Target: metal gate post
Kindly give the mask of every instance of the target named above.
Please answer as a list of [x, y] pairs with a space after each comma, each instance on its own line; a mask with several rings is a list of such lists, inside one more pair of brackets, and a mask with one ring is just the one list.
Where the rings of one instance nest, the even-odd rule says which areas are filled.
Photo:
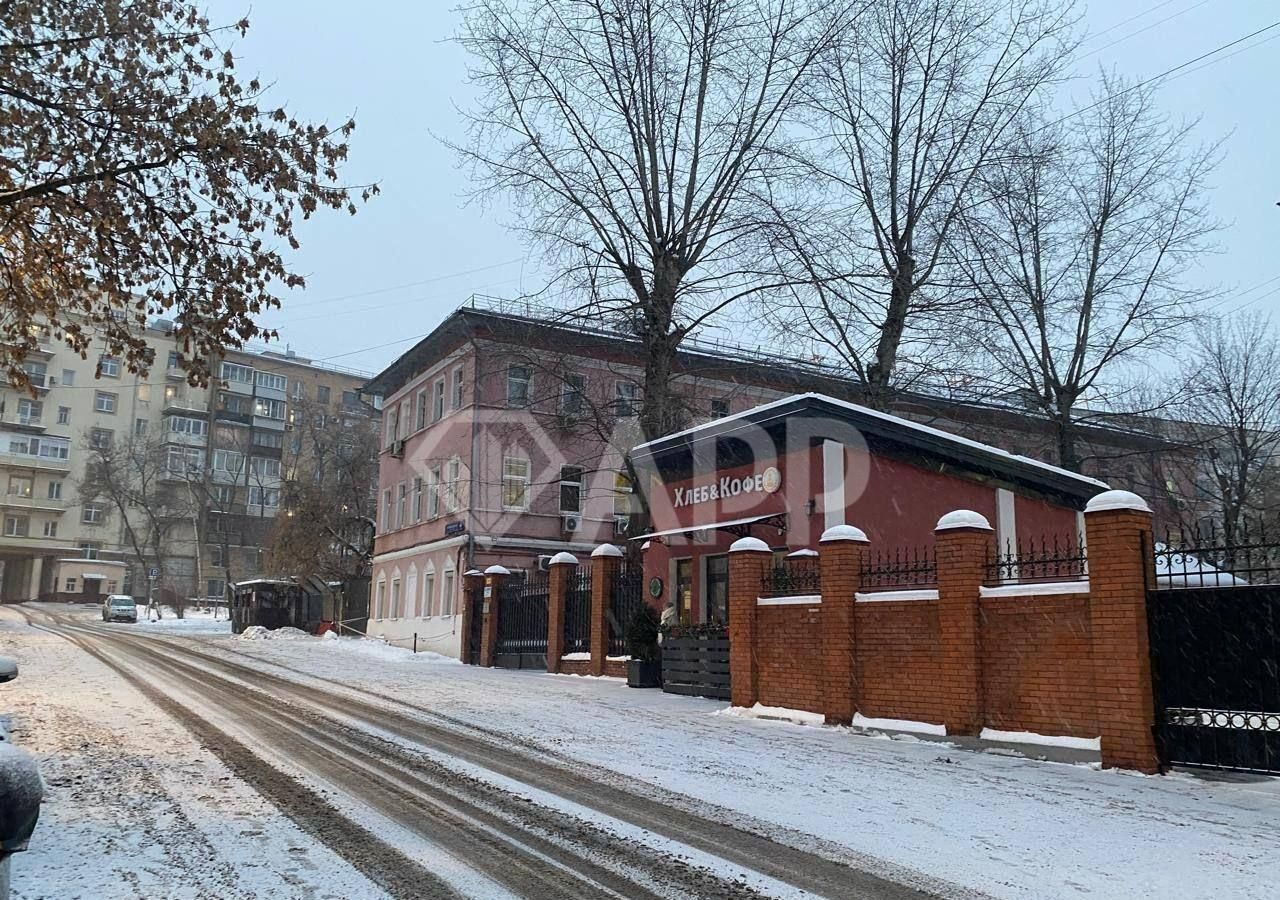
[[492, 565], [484, 570], [485, 579], [482, 600], [483, 623], [481, 644], [480, 665], [486, 667], [492, 667], [494, 662], [497, 638], [500, 593], [505, 582], [510, 576], [510, 571], [501, 565]]
[[546, 668], [548, 673], [559, 673], [564, 641], [564, 623], [566, 595], [571, 578], [576, 572], [578, 561], [571, 553], [561, 552], [552, 557], [549, 567], [547, 613], [547, 641]]
[[471, 642], [471, 631], [475, 617], [483, 617], [481, 590], [485, 580], [483, 573], [474, 569], [464, 573], [464, 598], [461, 628], [462, 641], [461, 639], [460, 658], [464, 664], [479, 665], [479, 658], [472, 659]]

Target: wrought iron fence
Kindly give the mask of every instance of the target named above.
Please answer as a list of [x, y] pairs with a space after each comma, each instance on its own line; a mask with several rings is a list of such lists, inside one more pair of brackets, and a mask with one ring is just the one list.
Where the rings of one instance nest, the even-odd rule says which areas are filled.
[[626, 632], [636, 612], [644, 602], [643, 593], [643, 571], [641, 566], [624, 564], [613, 574], [609, 588], [609, 637], [607, 652], [609, 656], [621, 656], [626, 654]]
[[546, 573], [531, 573], [523, 577], [507, 578], [500, 588], [498, 601], [499, 605], [496, 641], [498, 654], [528, 653], [545, 653], [547, 645], [547, 602], [549, 595], [549, 581]]
[[1088, 579], [1087, 556], [1083, 539], [1078, 535], [1051, 535], [1039, 537], [1020, 538], [1007, 542], [1003, 551], [997, 549], [989, 553], [986, 569], [987, 582], [994, 584], [1003, 582], [1026, 583], [1068, 581]]
[[930, 587], [937, 585], [938, 575], [936, 555], [933, 545], [923, 545], [871, 551], [864, 555], [860, 583], [862, 588]]
[[590, 632], [592, 581], [590, 568], [582, 568], [569, 576], [564, 608], [564, 653], [590, 653]]
[[817, 557], [795, 557], [781, 560], [764, 573], [759, 596], [766, 597], [794, 596], [820, 593], [820, 572]]
[[1166, 530], [1162, 540], [1157, 539], [1152, 550], [1157, 587], [1223, 587], [1237, 585], [1280, 584], [1280, 536], [1269, 531], [1264, 524], [1247, 520], [1227, 534], [1214, 523], [1195, 529]]

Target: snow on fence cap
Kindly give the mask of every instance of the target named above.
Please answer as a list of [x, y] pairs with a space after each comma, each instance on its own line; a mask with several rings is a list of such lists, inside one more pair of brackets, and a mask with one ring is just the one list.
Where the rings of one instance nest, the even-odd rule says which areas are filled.
[[473, 568], [464, 572], [464, 577], [469, 576], [481, 576], [484, 574], [482, 571]]
[[769, 545], [759, 538], [751, 537], [742, 537], [733, 542], [729, 549], [729, 553], [742, 552], [770, 552]]
[[840, 524], [826, 529], [820, 537], [820, 543], [828, 543], [840, 541], [853, 541], [865, 543], [869, 543], [867, 536], [862, 530], [852, 525]]
[[568, 552], [562, 551], [552, 556], [549, 562], [550, 565], [565, 564], [578, 565], [578, 560], [574, 555]]
[[646, 540], [641, 546], [641, 551], [643, 552], [649, 550], [652, 544], [652, 541]]
[[802, 548], [787, 554], [787, 558], [817, 557], [820, 554], [816, 550], [809, 548]]
[[1089, 500], [1085, 508], [1085, 513], [1109, 510], [1133, 510], [1150, 513], [1150, 508], [1143, 498], [1133, 492], [1121, 490], [1109, 490], [1096, 495]]
[[935, 531], [965, 528], [970, 528], [991, 531], [991, 527], [986, 517], [976, 511], [960, 509], [945, 514], [938, 520]]
[[507, 568], [503, 566], [494, 564], [485, 569], [483, 574], [488, 575], [499, 575], [504, 576], [512, 574]]
[[591, 555], [593, 558], [602, 557], [621, 558], [624, 554], [617, 546], [608, 543], [600, 545], [593, 550]]

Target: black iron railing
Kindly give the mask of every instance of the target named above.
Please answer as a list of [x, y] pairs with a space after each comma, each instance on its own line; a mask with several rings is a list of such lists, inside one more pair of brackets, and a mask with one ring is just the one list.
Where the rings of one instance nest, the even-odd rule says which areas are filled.
[[794, 596], [816, 594], [820, 593], [820, 574], [817, 557], [795, 557], [787, 558], [772, 566], [764, 573], [759, 596], [766, 597]]
[[564, 653], [590, 653], [590, 632], [592, 581], [590, 568], [582, 568], [569, 576], [564, 608]]
[[1197, 530], [1166, 530], [1162, 540], [1157, 539], [1153, 547], [1154, 567], [1157, 587], [1222, 587], [1247, 584], [1280, 584], [1280, 536], [1270, 533], [1262, 523], [1247, 521], [1226, 533], [1213, 522]]
[[547, 603], [549, 595], [549, 581], [546, 573], [540, 572], [506, 579], [499, 591], [499, 605], [496, 641], [497, 645], [496, 652], [500, 654], [525, 653], [545, 653], [547, 646]]
[[931, 544], [870, 551], [864, 557], [861, 572], [860, 584], [863, 589], [877, 589], [923, 587], [931, 587], [937, 584], [938, 574], [935, 550]]
[[990, 585], [1004, 582], [1027, 583], [1087, 580], [1087, 556], [1083, 539], [1078, 535], [1049, 535], [1038, 537], [1018, 538], [989, 553], [986, 569], [986, 579]]
[[609, 656], [621, 656], [626, 654], [626, 631], [640, 606], [644, 602], [643, 593], [643, 570], [639, 565], [631, 566], [625, 564], [612, 576], [609, 587], [609, 600], [608, 613], [609, 637], [607, 652]]

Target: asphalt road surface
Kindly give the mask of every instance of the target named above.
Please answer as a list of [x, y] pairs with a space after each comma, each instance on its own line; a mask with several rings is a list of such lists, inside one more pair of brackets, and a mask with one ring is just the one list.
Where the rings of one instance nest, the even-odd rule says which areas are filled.
[[[443, 874], [442, 858], [517, 896], [529, 898], [749, 898], [780, 894], [892, 900], [933, 896], [823, 856], [673, 806], [602, 780], [590, 767], [549, 756], [500, 734], [391, 697], [308, 676], [231, 651], [208, 653], [184, 640], [141, 635], [34, 610], [22, 611], [30, 624], [58, 635], [100, 660], [179, 722], [246, 783], [268, 799], [299, 826], [395, 898], [449, 898], [484, 895]], [[734, 878], [733, 870], [764, 877]], [[366, 808], [373, 816], [354, 814], [353, 808]]]

